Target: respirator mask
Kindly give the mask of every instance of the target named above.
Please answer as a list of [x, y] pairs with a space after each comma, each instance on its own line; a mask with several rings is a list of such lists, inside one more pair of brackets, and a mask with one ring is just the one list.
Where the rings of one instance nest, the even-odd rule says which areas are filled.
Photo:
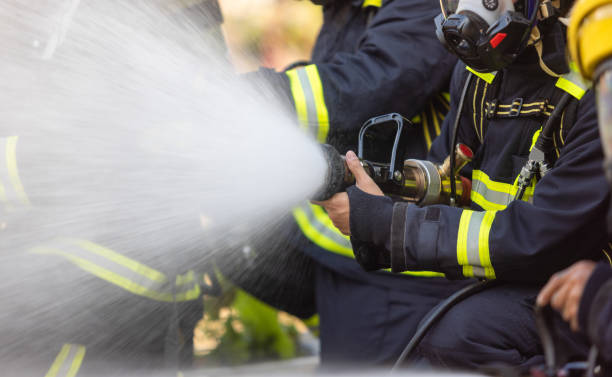
[[474, 69], [481, 72], [491, 72], [499, 70], [512, 63], [515, 59], [525, 48], [530, 38], [531, 30], [535, 23], [537, 10], [539, 4], [539, 0], [519, 0], [515, 3], [511, 0], [440, 0], [442, 12], [435, 20], [437, 37], [443, 44], [469, 66]]

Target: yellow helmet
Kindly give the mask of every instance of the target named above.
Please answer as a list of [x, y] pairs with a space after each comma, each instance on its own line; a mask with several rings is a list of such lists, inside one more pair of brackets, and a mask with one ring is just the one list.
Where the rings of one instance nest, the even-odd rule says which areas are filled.
[[568, 45], [572, 59], [576, 64], [581, 74], [587, 79], [592, 80], [598, 65], [608, 58], [612, 56], [612, 0], [579, 0], [575, 5], [570, 15], [570, 22], [568, 30]]

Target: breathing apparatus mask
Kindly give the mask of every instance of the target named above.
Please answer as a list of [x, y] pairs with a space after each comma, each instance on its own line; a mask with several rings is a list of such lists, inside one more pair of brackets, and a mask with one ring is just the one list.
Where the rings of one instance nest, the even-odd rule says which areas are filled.
[[536, 16], [540, 0], [519, 0], [515, 3], [511, 0], [439, 0], [443, 12], [435, 19], [437, 36], [442, 43], [470, 67], [481, 72], [490, 72], [499, 70], [512, 63], [528, 44], [531, 32], [536, 20]]

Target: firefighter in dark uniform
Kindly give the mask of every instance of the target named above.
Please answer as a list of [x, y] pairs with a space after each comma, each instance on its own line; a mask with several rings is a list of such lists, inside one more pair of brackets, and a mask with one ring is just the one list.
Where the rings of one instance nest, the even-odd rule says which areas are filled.
[[[178, 370], [190, 368], [193, 356], [193, 333], [197, 323], [203, 316], [204, 281], [192, 266], [182, 266], [145, 250], [152, 240], [138, 238], [133, 229], [125, 226], [125, 219], [133, 216], [121, 201], [121, 192], [112, 192], [108, 185], [115, 177], [105, 176], [105, 172], [86, 170], [74, 159], [61, 151], [74, 149], [69, 140], [47, 143], [29, 130], [13, 125], [3, 125], [0, 135], [0, 234], [5, 242], [0, 249], [2, 256], [0, 273], [6, 281], [1, 296], [0, 357], [5, 375], [38, 375], [50, 377], [98, 376], [117, 376], [138, 372], [149, 375], [175, 376]], [[168, 11], [179, 20], [192, 19], [194, 26], [204, 13], [209, 16], [201, 26], [203, 35], [215, 30], [220, 34], [221, 19], [216, 0], [176, 2]], [[96, 182], [108, 191], [92, 192], [93, 198], [80, 190], [71, 191], [70, 185], [78, 185], [84, 182]], [[79, 213], [97, 214], [90, 204], [99, 202], [102, 208], [94, 230], [89, 221], [78, 218]], [[40, 52], [54, 53], [43, 45], [41, 50], [32, 51], [32, 65], [40, 61]], [[193, 225], [193, 235], [201, 231], [198, 215], [186, 221]], [[38, 163], [42, 159], [55, 161], [57, 169], [48, 172], [45, 164]], [[135, 218], [129, 223], [138, 228], [137, 221], [149, 221]], [[108, 219], [108, 211], [115, 212], [116, 218]], [[68, 182], [62, 180], [63, 174], [75, 180]], [[167, 250], [171, 255], [173, 245], [169, 244]], [[107, 153], [92, 147], [92, 151]]]
[[[298, 63], [283, 72], [266, 69], [247, 74], [247, 78], [264, 80], [272, 85], [295, 113], [301, 127], [319, 142], [333, 144], [340, 153], [355, 147], [360, 126], [371, 117], [396, 111], [415, 122], [407, 149], [411, 157], [423, 157], [438, 133], [449, 104], [442, 92], [447, 90], [448, 80], [456, 59], [443, 48], [435, 38], [433, 19], [438, 12], [437, 5], [427, 0], [340, 0], [312, 1], [323, 6], [323, 24], [315, 44], [310, 62]], [[396, 276], [386, 273], [366, 274], [353, 259], [350, 241], [334, 228], [322, 207], [306, 203], [293, 211], [293, 218], [289, 217], [285, 228], [274, 235], [275, 251], [270, 251], [270, 241], [258, 246], [256, 240], [248, 247], [256, 255], [244, 263], [235, 263], [235, 258], [220, 258], [233, 261], [231, 265], [221, 268], [229, 278], [250, 293], [274, 306], [305, 318], [317, 312], [320, 319], [321, 360], [324, 365], [339, 363], [368, 364], [389, 362], [398, 356], [419, 321], [440, 299], [448, 296], [462, 284], [451, 283], [442, 278], [442, 274], [422, 271]], [[250, 267], [246, 271], [239, 268], [239, 264]]]
[[[467, 208], [438, 205], [422, 207], [403, 202], [394, 203], [371, 188], [373, 183], [355, 160], [350, 162], [351, 169], [358, 177], [357, 186], [335, 196], [325, 205], [334, 223], [351, 235], [355, 247], [366, 244], [369, 257], [396, 271], [425, 269], [442, 272], [450, 279], [477, 278], [499, 280], [501, 284], [470, 297], [454, 306], [428, 333], [417, 350], [417, 356], [437, 365], [475, 367], [498, 362], [527, 367], [542, 361], [532, 308], [540, 286], [552, 274], [580, 259], [602, 259], [606, 245], [605, 215], [608, 204], [608, 189], [600, 166], [603, 160], [593, 94], [571, 68], [565, 56], [565, 28], [559, 19], [567, 10], [568, 4], [561, 2], [561, 9], [546, 1], [499, 1], [486, 2], [463, 0], [458, 2], [442, 2], [444, 12], [437, 19], [437, 34], [463, 61], [455, 67], [451, 84], [451, 109], [444, 123], [442, 134], [434, 143], [429, 158], [440, 163], [450, 152], [456, 123], [456, 140], [468, 145], [475, 153], [470, 170], [463, 171], [472, 178], [471, 205]], [[584, 358], [584, 349], [574, 342], [574, 352]]]

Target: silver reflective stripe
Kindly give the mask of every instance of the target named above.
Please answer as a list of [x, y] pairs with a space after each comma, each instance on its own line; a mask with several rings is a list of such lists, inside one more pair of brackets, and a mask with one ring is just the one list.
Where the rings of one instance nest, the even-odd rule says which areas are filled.
[[316, 139], [318, 132], [319, 118], [318, 116], [315, 95], [309, 79], [305, 68], [300, 68], [296, 70], [301, 85], [306, 103], [306, 107], [308, 120], [308, 124], [309, 130], [313, 135]]
[[474, 180], [472, 190], [473, 191], [482, 195], [487, 201], [506, 207], [514, 200], [514, 196], [507, 193], [492, 190], [487, 187], [482, 181], [478, 180]]
[[83, 345], [64, 344], [47, 373], [46, 373], [45, 377], [75, 377], [77, 374], [82, 364], [87, 349]]
[[[469, 222], [467, 238], [467, 256], [468, 264], [475, 267], [481, 265], [479, 253], [479, 235], [482, 221], [486, 212], [473, 212]], [[475, 276], [481, 276], [480, 274]], [[473, 272], [476, 274], [476, 271]]]
[[328, 238], [334, 242], [342, 246], [347, 248], [352, 249], [352, 246], [349, 240], [341, 235], [333, 229], [328, 226], [320, 221], [315, 214], [313, 210], [311, 205], [308, 203], [300, 207], [304, 211], [311, 226], [317, 230], [321, 234]]
[[170, 302], [175, 301], [185, 301], [199, 298], [200, 288], [192, 272], [177, 276], [175, 282], [171, 282], [165, 275], [142, 264], [104, 247], [85, 240], [73, 239], [65, 239], [58, 239], [46, 245], [32, 249], [32, 253], [56, 255], [63, 257], [87, 272], [132, 293], [158, 301]]
[[0, 201], [3, 205], [4, 209], [8, 210], [12, 210], [29, 205], [29, 201], [25, 192], [18, 173], [16, 152], [18, 137], [13, 136], [0, 139]]

